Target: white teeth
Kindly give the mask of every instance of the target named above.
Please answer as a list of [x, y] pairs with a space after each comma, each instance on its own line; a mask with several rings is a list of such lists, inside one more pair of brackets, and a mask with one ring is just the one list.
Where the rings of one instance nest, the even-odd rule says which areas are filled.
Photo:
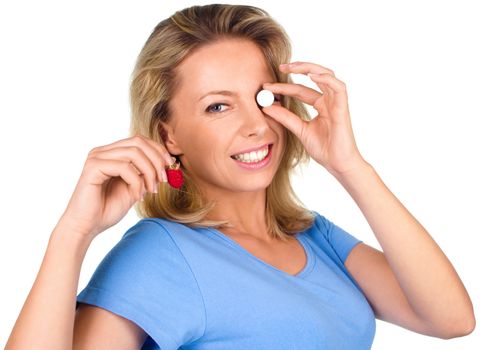
[[268, 146], [261, 150], [260, 150], [256, 152], [254, 151], [247, 153], [235, 155], [233, 156], [235, 159], [240, 161], [249, 163], [254, 162], [258, 162], [264, 159], [268, 153]]

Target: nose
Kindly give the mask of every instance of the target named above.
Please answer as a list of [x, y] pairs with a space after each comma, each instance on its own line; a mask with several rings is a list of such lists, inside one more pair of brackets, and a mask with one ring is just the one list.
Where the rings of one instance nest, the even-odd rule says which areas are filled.
[[252, 100], [254, 101], [250, 101], [242, 112], [243, 116], [242, 117], [243, 123], [242, 127], [242, 131], [243, 135], [248, 137], [252, 137], [256, 136], [263, 137], [269, 128], [269, 126], [267, 118], [261, 109], [258, 105], [255, 99]]

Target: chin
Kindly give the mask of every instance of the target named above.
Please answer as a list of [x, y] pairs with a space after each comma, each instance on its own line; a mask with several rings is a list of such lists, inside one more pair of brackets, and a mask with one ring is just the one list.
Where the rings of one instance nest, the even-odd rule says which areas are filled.
[[254, 179], [253, 181], [244, 181], [243, 183], [239, 183], [239, 182], [234, 186], [230, 187], [232, 188], [230, 189], [236, 192], [256, 192], [260, 191], [265, 190], [269, 187], [272, 182], [272, 178], [270, 179], [265, 178], [265, 179], [260, 178], [258, 182]]

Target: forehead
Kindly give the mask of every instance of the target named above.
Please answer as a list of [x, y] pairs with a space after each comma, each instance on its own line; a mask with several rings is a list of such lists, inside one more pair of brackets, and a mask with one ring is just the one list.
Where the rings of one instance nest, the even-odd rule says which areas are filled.
[[226, 39], [201, 47], [188, 56], [178, 67], [178, 72], [182, 87], [187, 88], [190, 92], [200, 93], [208, 89], [235, 89], [238, 83], [247, 88], [251, 81], [256, 87], [262, 82], [272, 79], [273, 74], [269, 68], [268, 64], [264, 55], [257, 45], [250, 40], [242, 39], [231, 39]]

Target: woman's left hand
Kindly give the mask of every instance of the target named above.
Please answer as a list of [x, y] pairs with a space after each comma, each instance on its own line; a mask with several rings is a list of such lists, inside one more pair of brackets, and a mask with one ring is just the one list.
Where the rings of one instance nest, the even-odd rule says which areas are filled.
[[294, 62], [288, 65], [281, 65], [280, 70], [284, 73], [292, 73], [307, 74], [317, 85], [323, 91], [321, 92], [299, 84], [279, 83], [264, 84], [264, 88], [276, 94], [287, 95], [298, 99], [316, 109], [318, 113], [316, 117], [309, 121], [304, 120], [284, 107], [275, 104], [263, 108], [263, 112], [270, 116], [297, 136], [311, 157], [317, 162], [326, 168], [332, 175], [337, 176], [345, 174], [349, 171], [368, 164], [361, 155], [355, 142], [350, 117], [346, 87], [344, 83], [336, 78], [332, 70], [313, 63], [305, 62]]

